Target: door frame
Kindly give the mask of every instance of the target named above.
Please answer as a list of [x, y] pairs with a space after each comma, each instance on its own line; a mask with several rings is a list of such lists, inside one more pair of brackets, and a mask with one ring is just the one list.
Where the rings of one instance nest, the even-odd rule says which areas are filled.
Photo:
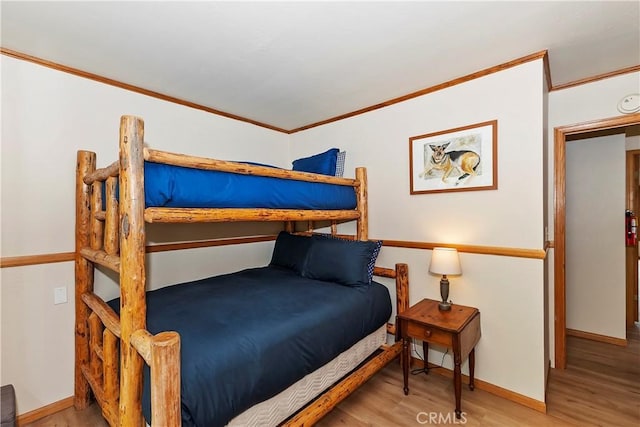
[[640, 113], [626, 115], [591, 121], [554, 128], [554, 314], [555, 319], [554, 323], [555, 367], [559, 369], [566, 369], [566, 274], [565, 270], [566, 248], [565, 234], [566, 218], [566, 140], [567, 136], [625, 127], [633, 125], [640, 124]]

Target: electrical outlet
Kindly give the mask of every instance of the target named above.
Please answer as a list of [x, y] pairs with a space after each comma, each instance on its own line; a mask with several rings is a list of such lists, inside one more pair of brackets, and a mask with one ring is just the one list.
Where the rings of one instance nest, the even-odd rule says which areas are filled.
[[54, 305], [60, 304], [67, 303], [67, 288], [65, 287], [56, 287], [58, 288], [54, 288]]

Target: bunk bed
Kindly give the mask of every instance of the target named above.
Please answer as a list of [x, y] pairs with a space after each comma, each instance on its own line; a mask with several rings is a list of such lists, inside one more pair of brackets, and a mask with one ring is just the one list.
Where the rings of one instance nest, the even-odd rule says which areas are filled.
[[[368, 240], [366, 169], [357, 167], [354, 179], [156, 151], [144, 147], [144, 123], [139, 117], [122, 116], [120, 126], [119, 159], [105, 168], [96, 168], [95, 152], [78, 151], [76, 178], [76, 239], [75, 408], [85, 409], [94, 397], [111, 426], [141, 426], [146, 419], [153, 427], [188, 425], [312, 425], [401, 352], [401, 343], [386, 344], [387, 333], [395, 334], [395, 326], [387, 322], [391, 311], [388, 289], [372, 280], [372, 275], [395, 279], [396, 310], [408, 309], [408, 274], [406, 264], [396, 264], [394, 269], [373, 266], [381, 243]], [[145, 223], [224, 222], [233, 221], [283, 221], [285, 230], [276, 236], [270, 265], [147, 292], [145, 266], [146, 238]], [[93, 292], [94, 273], [97, 264], [119, 273], [120, 298], [106, 302]], [[337, 221], [356, 220], [355, 236], [337, 235]], [[315, 221], [331, 221], [331, 235], [314, 233]], [[234, 382], [244, 382], [250, 393], [228, 388]], [[298, 325], [308, 335], [290, 335], [292, 325]], [[306, 222], [306, 231], [295, 233], [297, 220]], [[303, 366], [285, 372], [281, 368], [301, 362]], [[327, 265], [327, 253], [342, 254]], [[262, 345], [266, 335], [272, 335], [277, 341]], [[211, 399], [224, 396], [227, 407]], [[263, 381], [263, 371], [277, 372]], [[223, 194], [222, 188], [230, 189], [231, 199]], [[212, 389], [191, 387], [199, 382]], [[229, 324], [240, 325], [240, 329], [228, 329]], [[311, 341], [321, 347], [305, 347]], [[214, 377], [202, 375], [211, 370]]]

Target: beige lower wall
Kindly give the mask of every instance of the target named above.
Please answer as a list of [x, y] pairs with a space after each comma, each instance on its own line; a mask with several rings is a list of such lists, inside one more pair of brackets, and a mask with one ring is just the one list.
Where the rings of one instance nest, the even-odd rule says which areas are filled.
[[[2, 383], [13, 383], [16, 388], [19, 415], [63, 399], [73, 394], [74, 358], [74, 334], [73, 262], [1, 269], [3, 287], [2, 310]], [[543, 260], [463, 253], [460, 257], [464, 274], [451, 279], [450, 299], [455, 303], [474, 306], [480, 309], [482, 337], [476, 348], [476, 377], [481, 380], [542, 402], [545, 398], [536, 393], [542, 379], [535, 375], [537, 369], [523, 370], [518, 376], [511, 373], [495, 376], [493, 372], [504, 372], [500, 367], [513, 363], [515, 359], [532, 367], [540, 364], [542, 351], [528, 351], [524, 358], [518, 349], [528, 348], [531, 336], [543, 339], [542, 317], [520, 316], [523, 311], [531, 310], [531, 301], [539, 300], [543, 288], [533, 289], [520, 279], [520, 274], [536, 277], [542, 274], [541, 265]], [[151, 288], [268, 263], [273, 242], [251, 244], [251, 251], [244, 245], [197, 249], [153, 254], [148, 256]], [[384, 247], [376, 264], [386, 267], [392, 267], [399, 262], [409, 263], [410, 304], [414, 304], [423, 298], [439, 299], [439, 277], [427, 273], [431, 251], [413, 249]], [[118, 296], [118, 288], [108, 276], [97, 271], [95, 289], [105, 300]], [[69, 303], [53, 306], [53, 287], [67, 285]], [[429, 360], [440, 362], [445, 350], [431, 345]], [[224, 256], [227, 261], [224, 265], [202, 263], [203, 258], [218, 259]], [[495, 273], [478, 281], [479, 272], [489, 268]], [[59, 284], [48, 284], [49, 276], [64, 277]], [[394, 291], [394, 282], [390, 279], [377, 279]], [[444, 358], [444, 366], [453, 369], [453, 363], [450, 354]], [[515, 261], [519, 272], [508, 273]], [[464, 361], [463, 372], [468, 375], [468, 362]], [[519, 322], [504, 321], [513, 318], [521, 318]]]
[[[15, 388], [18, 415], [65, 398], [73, 393], [74, 363], [74, 298], [73, 294], [74, 272], [73, 262], [42, 265], [26, 267], [1, 269], [0, 274], [2, 291], [1, 312], [1, 339], [2, 357], [0, 372], [2, 384], [13, 384]], [[67, 288], [69, 303], [54, 305], [54, 288], [62, 286]]]

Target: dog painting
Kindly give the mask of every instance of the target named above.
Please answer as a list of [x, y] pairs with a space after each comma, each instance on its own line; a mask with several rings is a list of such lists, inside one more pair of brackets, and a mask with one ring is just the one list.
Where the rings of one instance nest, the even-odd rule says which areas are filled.
[[497, 120], [464, 127], [410, 138], [410, 160], [411, 194], [415, 194], [442, 191], [459, 191], [479, 189], [492, 189], [497, 188], [497, 129]]
[[428, 144], [424, 144], [424, 171], [418, 175], [422, 179], [434, 175], [434, 171], [442, 171], [442, 181], [446, 183], [447, 178], [453, 173], [458, 174], [456, 185], [465, 180], [477, 175], [477, 170], [480, 164], [480, 155], [474, 151], [468, 150], [461, 150], [445, 151], [451, 143], [449, 142], [440, 145]]

